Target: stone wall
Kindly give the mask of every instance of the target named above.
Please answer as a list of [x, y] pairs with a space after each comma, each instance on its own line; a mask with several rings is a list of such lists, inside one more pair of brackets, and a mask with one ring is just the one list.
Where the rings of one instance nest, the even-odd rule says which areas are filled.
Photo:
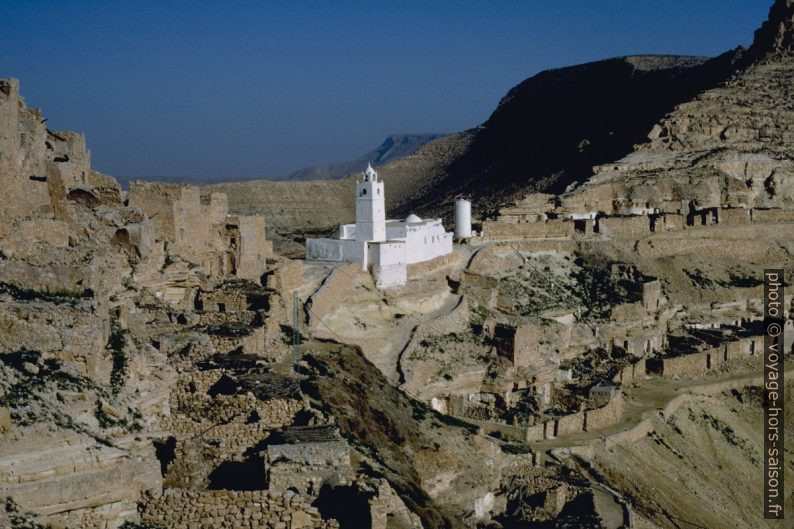
[[[182, 373], [171, 394], [170, 401], [171, 409], [178, 413], [164, 420], [164, 425], [177, 436], [179, 440], [188, 439], [198, 436], [207, 436], [219, 439], [218, 456], [236, 458], [245, 450], [261, 441], [273, 430], [292, 424], [297, 413], [305, 408], [305, 404], [300, 400], [277, 398], [262, 400], [250, 393], [238, 395], [209, 395], [208, 391], [226, 373], [222, 368], [200, 372]], [[178, 444], [177, 451], [182, 447]]]
[[158, 240], [172, 242], [176, 237], [176, 225], [174, 204], [181, 199], [183, 191], [188, 186], [177, 184], [167, 184], [143, 182], [136, 181], [129, 184], [129, 190], [127, 194], [127, 201], [130, 206], [141, 210], [149, 218], [153, 220]]
[[678, 231], [686, 228], [686, 216], [682, 214], [672, 213], [665, 213], [652, 217], [652, 228], [655, 233], [670, 231]]
[[594, 431], [608, 427], [615, 424], [619, 421], [623, 411], [623, 405], [624, 401], [622, 392], [617, 391], [604, 406], [590, 410], [585, 410], [585, 431]]
[[419, 276], [430, 274], [449, 266], [456, 266], [460, 260], [460, 254], [454, 252], [436, 257], [430, 260], [417, 263], [409, 263], [407, 266], [407, 272], [408, 276], [413, 278]]
[[717, 347], [696, 353], [674, 357], [647, 359], [646, 368], [648, 372], [667, 377], [702, 374], [727, 362], [743, 358], [763, 356], [763, 337], [749, 337], [724, 343]]
[[608, 237], [631, 238], [637, 238], [644, 237], [650, 234], [650, 219], [646, 216], [630, 216], [626, 217], [606, 217], [598, 219], [597, 226], [599, 233]]
[[718, 223], [721, 224], [732, 224], [730, 225], [745, 224], [751, 222], [751, 210], [744, 208], [723, 208], [718, 210]]
[[646, 363], [647, 371], [670, 377], [688, 374], [701, 374], [705, 372], [709, 369], [711, 360], [711, 355], [705, 352], [669, 358], [655, 359], [648, 359]]
[[121, 204], [121, 189], [117, 181], [111, 177], [91, 169], [91, 159], [90, 152], [86, 146], [85, 136], [81, 133], [69, 131], [61, 131], [55, 132], [47, 130], [46, 144], [48, 157], [46, 173], [50, 195], [56, 212], [59, 206], [56, 196], [73, 200], [87, 200], [89, 206], [101, 203]]
[[265, 285], [266, 287], [280, 290], [284, 296], [289, 297], [291, 304], [291, 292], [303, 286], [304, 280], [304, 270], [303, 261], [297, 260], [283, 259], [276, 268], [266, 275]]
[[560, 417], [554, 421], [554, 432], [555, 436], [562, 436], [569, 435], [581, 432], [585, 430], [585, 414], [584, 410], [579, 412]]
[[395, 528], [406, 529], [423, 529], [422, 523], [418, 516], [407, 508], [403, 501], [392, 488], [386, 479], [381, 478], [374, 487], [376, 487], [369, 499], [369, 503], [371, 520], [371, 529], [391, 529]]
[[463, 269], [459, 290], [466, 295], [475, 305], [492, 308], [496, 307], [498, 296], [498, 279]]
[[273, 256], [272, 242], [266, 240], [265, 231], [265, 221], [263, 216], [230, 216], [226, 221], [228, 230], [229, 225], [236, 226], [239, 236], [239, 241], [228, 241], [234, 252], [236, 260], [236, 273], [238, 277], [259, 281], [265, 270], [267, 258]]
[[[553, 422], [546, 421], [529, 427], [526, 429], [525, 436], [525, 440], [528, 442], [542, 440], [549, 438], [553, 433]], [[552, 429], [552, 432], [547, 432], [548, 427]]]
[[496, 348], [497, 354], [506, 357], [512, 362], [514, 367], [545, 367], [545, 360], [552, 358], [566, 358], [570, 343], [572, 328], [554, 321], [543, 320], [541, 321], [529, 321], [518, 324], [502, 323], [495, 324], [493, 334], [497, 344]]
[[47, 162], [46, 141], [47, 132], [38, 110], [26, 108], [24, 100], [19, 94], [19, 81], [15, 79], [1, 79], [0, 84], [0, 174], [3, 178], [0, 188], [0, 216], [30, 216], [51, 214], [52, 210], [46, 178], [46, 166]]
[[272, 445], [267, 447], [267, 464], [273, 464], [281, 460], [286, 460], [304, 465], [328, 465], [332, 466], [349, 465], [350, 461], [350, 449], [345, 441], [310, 442]]
[[301, 400], [275, 398], [264, 400], [257, 399], [253, 394], [231, 395], [208, 395], [209, 390], [225, 375], [225, 370], [218, 369], [199, 372], [183, 373], [171, 394], [171, 408], [195, 419], [203, 419], [215, 424], [225, 422], [240, 416], [244, 421], [251, 412], [255, 410], [263, 427], [267, 429], [278, 428], [291, 423], [296, 413], [305, 407]]
[[646, 311], [651, 312], [656, 312], [659, 308], [662, 295], [662, 291], [661, 282], [657, 280], [648, 282], [642, 284], [642, 303]]
[[255, 528], [270, 529], [299, 529], [310, 528], [335, 529], [339, 527], [335, 520], [323, 521], [317, 508], [310, 506], [300, 495], [288, 494], [277, 494], [264, 491], [239, 491], [223, 490], [198, 492], [175, 489], [167, 489], [163, 494], [144, 503], [141, 508], [141, 519], [145, 522], [175, 529], [251, 529]]
[[267, 328], [262, 326], [249, 326], [242, 329], [242, 335], [227, 336], [220, 334], [214, 334], [210, 335], [211, 342], [215, 350], [222, 353], [228, 353], [239, 349], [243, 352], [249, 354], [255, 354], [263, 357], [270, 356], [271, 351], [267, 349], [268, 343]]
[[464, 420], [479, 427], [483, 434], [501, 438], [508, 440], [518, 441], [522, 441], [526, 440], [526, 436], [527, 428], [491, 421], [474, 419], [467, 417]]
[[753, 209], [751, 215], [753, 222], [766, 223], [789, 223], [794, 222], [794, 210], [772, 209]]
[[[221, 285], [221, 288], [206, 290], [199, 290], [196, 297], [196, 303], [201, 308], [200, 310], [211, 313], [218, 312], [223, 313], [229, 311], [245, 311], [249, 308], [248, 297], [243, 289], [235, 289], [231, 288], [225, 289]], [[203, 320], [202, 323], [207, 324], [208, 322]]]
[[574, 223], [561, 220], [552, 220], [543, 222], [508, 223], [495, 221], [485, 221], [483, 224], [483, 239], [497, 239], [501, 240], [508, 239], [537, 238], [572, 238], [574, 234]]
[[10, 412], [7, 407], [0, 407], [0, 432], [5, 433], [10, 432], [13, 426], [12, 424]]
[[645, 374], [645, 364], [641, 362], [639, 363], [629, 364], [620, 370], [613, 379], [613, 382], [619, 383], [623, 385], [631, 384], [632, 383], [641, 376]]
[[271, 438], [271, 443], [267, 446], [265, 454], [265, 468], [268, 490], [278, 492], [292, 490], [316, 498], [325, 482], [350, 482], [354, 473], [350, 463], [350, 447], [339, 435], [335, 427], [326, 425], [317, 427], [298, 427], [287, 429]]
[[200, 196], [200, 188], [179, 184], [135, 181], [131, 182], [127, 198], [129, 206], [140, 209], [153, 223], [156, 240], [164, 242], [170, 254], [178, 256], [185, 260], [202, 266], [207, 274], [214, 275], [230, 274], [258, 282], [267, 267], [267, 259], [273, 256], [272, 244], [266, 240], [264, 218], [257, 216], [227, 216], [228, 208], [226, 197], [221, 193], [213, 193], [207, 196]]
[[574, 434], [586, 431], [593, 431], [605, 428], [617, 423], [622, 416], [624, 400], [622, 392], [615, 391], [604, 406], [592, 409], [584, 410], [530, 426], [525, 429], [525, 441], [529, 442], [550, 439], [555, 437]]

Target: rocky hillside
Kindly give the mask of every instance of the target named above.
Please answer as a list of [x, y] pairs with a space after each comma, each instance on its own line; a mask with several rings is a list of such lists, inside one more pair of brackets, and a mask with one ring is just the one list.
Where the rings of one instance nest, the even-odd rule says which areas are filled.
[[[315, 180], [303, 182], [284, 182], [256, 181], [210, 185], [205, 190], [222, 192], [228, 195], [230, 210], [264, 215], [268, 219], [269, 237], [273, 238], [277, 249], [291, 255], [300, 255], [303, 247], [303, 238], [309, 233], [332, 233], [338, 229], [338, 223], [353, 222], [355, 218], [354, 200], [355, 176], [338, 180]], [[379, 174], [386, 175], [387, 186], [386, 197], [389, 214], [410, 209], [407, 201], [416, 194], [431, 194], [437, 183], [445, 178], [444, 168], [465, 151], [473, 135], [470, 131], [444, 137], [426, 144], [416, 152], [381, 167]], [[400, 177], [387, 176], [395, 174]]]
[[304, 168], [277, 180], [302, 181], [324, 179], [338, 179], [362, 172], [370, 163], [376, 167], [390, 162], [413, 153], [425, 144], [444, 136], [441, 134], [394, 134], [387, 137], [381, 145], [356, 159], [350, 161]]
[[674, 203], [681, 200], [690, 202], [690, 208], [736, 207], [742, 205], [759, 208], [790, 208], [794, 199], [794, 159], [791, 154], [794, 141], [794, 109], [791, 98], [791, 88], [794, 83], [794, 49], [789, 45], [791, 20], [794, 15], [794, 2], [776, 2], [770, 13], [770, 19], [757, 31], [754, 43], [737, 64], [741, 69], [718, 86], [702, 92], [690, 100], [678, 105], [651, 128], [646, 141], [618, 161], [596, 167], [594, 175], [572, 195], [583, 197], [615, 193], [635, 202]]
[[751, 54], [757, 58], [766, 58], [790, 55], [794, 49], [794, 2], [790, 0], [777, 0], [772, 7], [768, 18], [755, 33], [754, 43], [751, 49]]
[[[762, 396], [758, 387], [743, 387], [716, 395], [693, 398], [674, 413], [657, 418], [654, 431], [638, 442], [609, 448], [599, 447], [594, 450], [595, 474], [609, 486], [625, 492], [636, 508], [637, 527], [725, 527], [727, 510], [735, 527], [785, 527], [772, 521], [760, 521], [757, 513], [758, 493], [763, 487], [759, 458], [763, 451], [762, 420]], [[794, 498], [790, 496], [786, 507], [791, 508]], [[653, 494], [647, 494], [650, 480]], [[792, 401], [787, 397], [787, 412]], [[787, 382], [787, 392], [793, 386]]]
[[[487, 121], [478, 127], [428, 143], [411, 155], [379, 167], [379, 173], [387, 184], [387, 206], [392, 215], [400, 216], [412, 211], [449, 217], [453, 197], [459, 194], [471, 195], [480, 214], [488, 213], [497, 205], [527, 191], [562, 191], [571, 183], [586, 180], [592, 173], [592, 167], [628, 154], [636, 144], [641, 142], [655, 123], [678, 104], [692, 99], [697, 93], [717, 85], [734, 73], [741, 53], [736, 51], [713, 58], [658, 56], [630, 56], [543, 72], [523, 82], [510, 90]], [[227, 184], [218, 187], [229, 195], [232, 210], [263, 213], [275, 226], [291, 223], [297, 217], [288, 197], [294, 191], [263, 181]], [[316, 227], [324, 221], [349, 222], [354, 212], [346, 208], [338, 209], [320, 204], [320, 213], [309, 227]], [[324, 194], [345, 193], [347, 188], [336, 183], [314, 182], [324, 187]]]
[[[794, 39], [794, 0], [777, 0], [751, 48], [710, 59], [679, 57], [627, 57], [541, 73], [511, 90], [485, 125], [439, 139], [382, 167], [392, 212], [441, 212], [456, 193], [472, 194], [481, 212], [508, 201], [477, 235], [438, 259], [411, 265], [407, 285], [380, 291], [357, 262], [346, 266], [286, 259], [273, 251], [261, 217], [240, 214], [265, 211], [280, 239], [299, 247], [303, 237], [353, 219], [353, 179], [237, 184], [200, 188], [174, 184], [133, 182], [125, 197], [115, 179], [92, 170], [82, 134], [47, 130], [39, 111], [27, 108], [15, 79], [0, 80], [0, 462], [0, 527], [284, 529], [568, 529], [780, 527], [761, 518], [763, 317], [761, 269], [776, 267], [794, 274]], [[782, 438], [785, 469], [794, 470], [794, 434], [789, 428]], [[793, 378], [794, 333], [785, 332], [785, 378]], [[791, 292], [784, 299], [787, 332], [794, 324]], [[794, 509], [789, 481], [785, 506]], [[791, 382], [785, 391], [791, 421]]]

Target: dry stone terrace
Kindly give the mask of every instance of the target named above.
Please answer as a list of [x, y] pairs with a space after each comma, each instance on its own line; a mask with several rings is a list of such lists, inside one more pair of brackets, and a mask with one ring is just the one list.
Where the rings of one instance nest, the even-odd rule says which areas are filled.
[[334, 529], [340, 526], [334, 521], [323, 521], [318, 510], [307, 503], [297, 495], [271, 493], [266, 491], [214, 491], [200, 492], [182, 491], [171, 489], [159, 498], [146, 504], [141, 513], [142, 519], [157, 526], [170, 528], [231, 529], [265, 528], [270, 529], [307, 529], [311, 528], [324, 529]]
[[[628, 156], [594, 168], [560, 194], [529, 193], [476, 224], [476, 235], [453, 245], [449, 235], [408, 246], [434, 249], [420, 258], [370, 264], [399, 264], [400, 277], [371, 276], [358, 264], [290, 260], [276, 254], [265, 236], [265, 218], [230, 212], [225, 194], [180, 184], [133, 181], [125, 194], [114, 179], [92, 170], [83, 135], [47, 130], [40, 111], [26, 107], [16, 80], [0, 80], [0, 472], [0, 526], [71, 528], [380, 529], [550, 527], [675, 527], [690, 519], [702, 527], [724, 527], [735, 519], [752, 528], [743, 487], [759, 480], [762, 291], [761, 269], [780, 268], [794, 278], [794, 165], [790, 156], [794, 131], [788, 94], [793, 76], [790, 39], [775, 37], [794, 21], [794, 2], [779, 0], [773, 14], [789, 17], [766, 24], [750, 53], [733, 52], [736, 75], [670, 110]], [[353, 214], [352, 181], [326, 186], [312, 183], [293, 188], [273, 184], [302, 209], [289, 220], [293, 245], [300, 245], [328, 215], [312, 206], [337, 203]], [[783, 301], [787, 330], [794, 337], [792, 291]], [[400, 179], [391, 172], [388, 187], [397, 191], [420, 180]], [[306, 191], [339, 190], [308, 205]], [[381, 202], [358, 229], [385, 216]], [[432, 208], [458, 199], [448, 188]], [[276, 194], [265, 199], [271, 211], [282, 207]], [[440, 226], [408, 217], [401, 225]], [[353, 241], [352, 225], [343, 225], [343, 241]], [[794, 339], [783, 342], [790, 365]], [[373, 233], [359, 239], [389, 245]], [[411, 167], [407, 158], [386, 171]]]

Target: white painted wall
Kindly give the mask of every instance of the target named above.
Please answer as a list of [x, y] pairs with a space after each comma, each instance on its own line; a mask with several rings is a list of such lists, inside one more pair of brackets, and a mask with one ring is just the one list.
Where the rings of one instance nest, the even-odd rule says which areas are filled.
[[395, 220], [385, 221], [385, 205], [384, 186], [370, 166], [365, 173], [364, 180], [356, 183], [356, 223], [339, 225], [339, 239], [306, 239], [307, 260], [323, 260], [339, 262], [361, 262], [363, 268], [371, 270], [379, 288], [386, 288], [407, 283], [407, 264], [422, 262], [451, 253], [453, 248], [453, 234], [445, 232], [441, 219], [430, 219], [411, 223]]
[[389, 220], [386, 224], [386, 236], [387, 240], [402, 239], [406, 238], [406, 230], [407, 226], [404, 222], [396, 220]]
[[326, 239], [306, 239], [306, 258], [309, 260], [323, 260], [341, 262], [358, 262], [362, 261], [364, 250], [364, 243], [354, 240]]
[[372, 242], [368, 243], [369, 251], [368, 262], [373, 265], [383, 265], [406, 264], [406, 255], [407, 247], [405, 239], [392, 241]]
[[339, 231], [339, 239], [356, 239], [356, 224], [341, 224]]
[[427, 220], [421, 224], [407, 226], [406, 241], [407, 239], [407, 263], [411, 264], [426, 261], [452, 252], [452, 241], [453, 235], [449, 232], [445, 232], [440, 219]]

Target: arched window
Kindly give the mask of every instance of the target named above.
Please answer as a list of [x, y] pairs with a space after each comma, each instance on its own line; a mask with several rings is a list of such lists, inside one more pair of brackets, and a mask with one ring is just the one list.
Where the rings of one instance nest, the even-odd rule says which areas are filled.
[[366, 195], [366, 189], [362, 189], [361, 193], [361, 197], [362, 196]]

